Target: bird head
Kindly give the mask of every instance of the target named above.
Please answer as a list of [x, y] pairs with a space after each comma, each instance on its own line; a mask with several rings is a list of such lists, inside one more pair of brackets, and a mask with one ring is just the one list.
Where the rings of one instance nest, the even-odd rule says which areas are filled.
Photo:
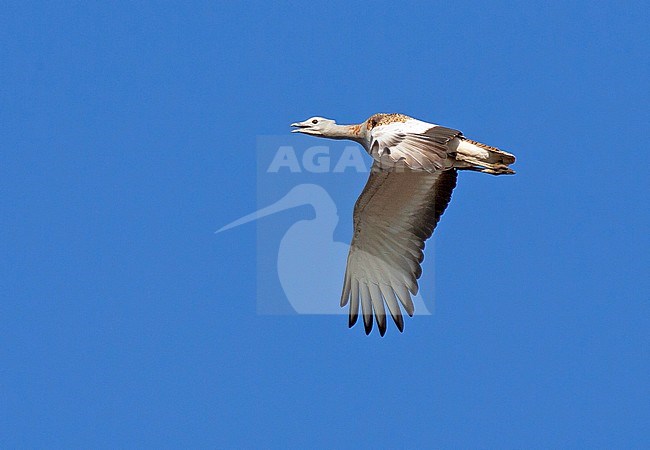
[[317, 136], [327, 136], [329, 129], [337, 123], [333, 120], [320, 117], [313, 117], [301, 122], [292, 123], [291, 126], [297, 128], [292, 130], [292, 133], [300, 133]]

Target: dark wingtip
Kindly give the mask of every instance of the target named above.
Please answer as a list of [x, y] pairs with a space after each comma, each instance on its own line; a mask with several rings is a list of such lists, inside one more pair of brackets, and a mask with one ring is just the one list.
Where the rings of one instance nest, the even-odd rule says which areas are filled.
[[349, 328], [352, 328], [356, 323], [358, 319], [358, 314], [349, 314], [349, 319], [348, 324]]
[[370, 323], [364, 323], [364, 327], [366, 335], [369, 335], [372, 330], [373, 324], [372, 326], [372, 321], [368, 322]]
[[383, 337], [385, 335], [387, 328], [387, 323], [386, 316], [383, 314], [376, 314], [375, 317], [378, 329], [379, 329], [380, 335]]
[[402, 317], [401, 314], [396, 318], [393, 319], [395, 319], [394, 321], [397, 327], [400, 332], [403, 332], [404, 328], [404, 322]]

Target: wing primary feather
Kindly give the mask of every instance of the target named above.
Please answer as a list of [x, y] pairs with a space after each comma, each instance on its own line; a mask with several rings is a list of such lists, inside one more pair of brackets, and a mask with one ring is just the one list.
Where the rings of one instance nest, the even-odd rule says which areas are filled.
[[366, 335], [369, 335], [372, 329], [373, 325], [373, 319], [372, 304], [368, 287], [367, 282], [362, 282], [360, 288], [361, 306], [365, 331]]
[[350, 285], [350, 277], [346, 269], [346, 273], [344, 279], [344, 284], [342, 294], [340, 301], [340, 306], [343, 307], [347, 304], [349, 299], [351, 286]]
[[404, 285], [400, 283], [395, 283], [394, 288], [397, 296], [404, 307], [408, 315], [412, 317], [414, 313], [414, 305], [408, 291]]
[[381, 336], [383, 337], [386, 331], [386, 314], [383, 300], [381, 292], [378, 285], [374, 283], [369, 283], [369, 291], [371, 296], [372, 304], [378, 328]]
[[359, 302], [359, 282], [354, 278], [351, 282], [351, 291], [349, 311], [349, 329], [356, 323], [358, 318]]
[[400, 308], [396, 297], [391, 286], [384, 284], [380, 284], [380, 289], [383, 296], [387, 305], [394, 322], [401, 333], [404, 329], [404, 323]]

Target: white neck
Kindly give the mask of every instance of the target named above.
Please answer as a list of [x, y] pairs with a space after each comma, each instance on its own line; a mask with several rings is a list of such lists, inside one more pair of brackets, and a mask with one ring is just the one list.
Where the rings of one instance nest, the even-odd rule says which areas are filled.
[[356, 125], [346, 125], [330, 124], [323, 132], [322, 137], [333, 139], [347, 139], [352, 140], [357, 142], [361, 142], [365, 140], [365, 127]]

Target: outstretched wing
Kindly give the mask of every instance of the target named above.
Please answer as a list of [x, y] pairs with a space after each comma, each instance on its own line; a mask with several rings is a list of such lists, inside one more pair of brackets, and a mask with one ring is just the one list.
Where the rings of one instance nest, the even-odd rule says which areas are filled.
[[406, 122], [396, 122], [378, 126], [370, 131], [371, 139], [369, 150], [370, 155], [385, 168], [397, 165], [401, 165], [414, 170], [424, 170], [430, 172], [450, 169], [453, 165], [454, 159], [447, 154], [451, 151], [448, 145], [453, 139], [463, 136], [460, 131], [412, 119]]
[[433, 172], [418, 170], [382, 170], [379, 163], [375, 162], [367, 183], [354, 208], [354, 232], [348, 257], [341, 303], [341, 307], [349, 303], [349, 327], [353, 326], [357, 321], [360, 303], [366, 335], [372, 330], [373, 310], [381, 336], [386, 332], [385, 304], [398, 328], [401, 332], [404, 325], [399, 303], [411, 317], [415, 311], [411, 296], [417, 293], [425, 242], [431, 235], [450, 200], [452, 191], [456, 184], [456, 169]]

